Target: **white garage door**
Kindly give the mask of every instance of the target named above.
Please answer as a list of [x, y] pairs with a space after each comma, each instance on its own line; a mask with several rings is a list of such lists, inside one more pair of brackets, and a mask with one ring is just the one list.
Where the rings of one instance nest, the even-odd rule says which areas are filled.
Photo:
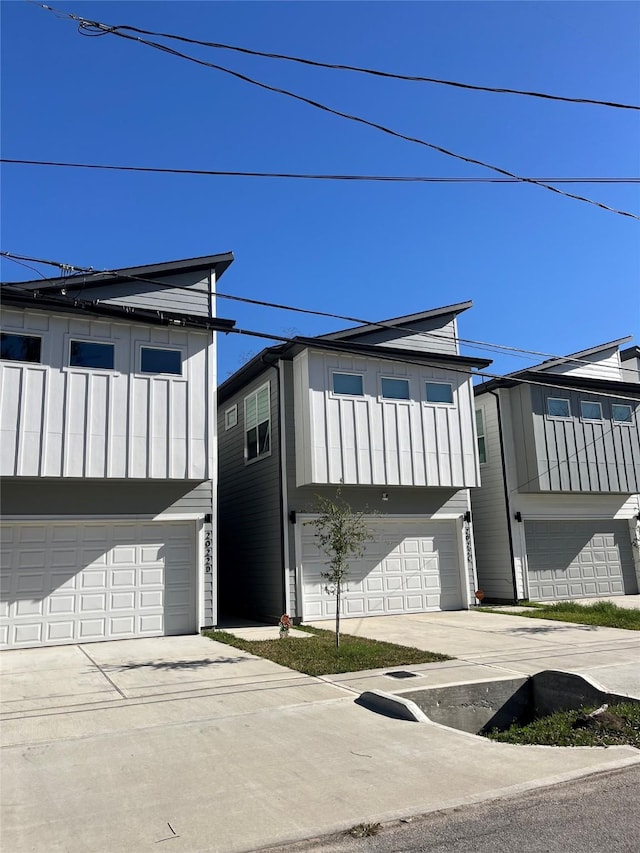
[[596, 597], [629, 594], [634, 594], [638, 592], [630, 542], [628, 521], [577, 521], [573, 522], [541, 521], [525, 522], [529, 586], [529, 597], [534, 600], [549, 600]]
[[0, 529], [1, 539], [0, 586], [2, 607], [0, 646], [11, 648], [176, 634], [193, 633], [197, 630], [195, 609], [196, 595], [195, 527], [193, 522], [158, 523], [89, 522], [83, 523], [28, 523], [4, 524]]
[[[441, 610], [460, 609], [465, 606], [461, 590], [457, 527], [455, 521], [432, 521], [421, 519], [405, 519], [391, 520], [373, 519], [366, 522], [374, 538], [367, 543], [365, 557], [351, 562], [347, 582], [343, 589], [342, 612], [344, 618]], [[335, 616], [335, 597], [325, 591], [326, 582], [320, 575], [326, 569], [326, 558], [318, 548], [312, 524], [299, 523], [297, 528], [301, 546], [303, 619], [310, 620]]]

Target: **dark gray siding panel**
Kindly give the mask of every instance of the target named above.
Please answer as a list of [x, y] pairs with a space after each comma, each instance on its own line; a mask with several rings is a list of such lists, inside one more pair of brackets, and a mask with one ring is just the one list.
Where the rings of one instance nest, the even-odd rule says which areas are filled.
[[479, 588], [483, 590], [487, 599], [500, 601], [513, 600], [512, 563], [509, 542], [510, 533], [507, 518], [508, 511], [505, 496], [497, 403], [492, 394], [485, 394], [476, 399], [476, 408], [482, 409], [485, 435], [486, 463], [480, 465], [481, 487], [471, 490], [478, 582]]
[[[531, 482], [520, 487], [522, 491], [634, 493], [640, 491], [640, 438], [639, 405], [629, 400], [620, 401], [633, 406], [633, 422], [629, 424], [613, 423], [611, 410], [612, 398], [590, 393], [533, 386], [529, 389], [533, 417], [535, 464], [534, 472], [530, 476]], [[569, 400], [571, 417], [564, 419], [548, 418], [547, 413], [547, 397], [561, 397]], [[583, 420], [580, 415], [580, 401], [600, 402], [603, 417], [601, 421]]]
[[3, 516], [39, 515], [48, 516], [89, 516], [156, 515], [162, 513], [182, 513], [205, 514], [211, 512], [212, 485], [210, 481], [201, 482], [185, 481], [131, 481], [7, 478], [0, 481], [0, 505]]
[[[99, 299], [106, 303], [146, 309], [188, 314], [199, 316], [211, 316], [211, 298], [209, 292], [209, 275], [200, 270], [169, 276], [153, 276], [153, 283], [138, 282], [134, 280], [113, 284], [93, 287], [89, 292], [92, 299]], [[157, 281], [166, 282], [166, 288], [158, 287]]]
[[[277, 621], [284, 608], [283, 562], [282, 558], [278, 402], [278, 376], [275, 368], [269, 368], [240, 393], [224, 401], [219, 410], [218, 448], [219, 456], [219, 612], [222, 618], [236, 616]], [[270, 381], [271, 409], [271, 455], [247, 464], [244, 458], [244, 398], [266, 382]], [[225, 431], [224, 412], [237, 404], [237, 425]]]

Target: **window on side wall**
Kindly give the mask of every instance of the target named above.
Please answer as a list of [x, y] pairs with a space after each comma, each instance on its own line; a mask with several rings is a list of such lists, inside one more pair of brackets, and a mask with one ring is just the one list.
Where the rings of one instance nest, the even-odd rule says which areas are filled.
[[225, 410], [224, 416], [224, 420], [225, 430], [231, 429], [237, 425], [238, 418], [237, 413], [237, 405], [235, 405]]
[[451, 383], [435, 382], [426, 382], [425, 393], [427, 402], [432, 403], [453, 404], [453, 389]]
[[267, 383], [245, 399], [245, 460], [249, 462], [270, 455], [270, 385]]
[[383, 399], [398, 400], [403, 400], [408, 401], [410, 397], [409, 381], [407, 379], [389, 378], [383, 377], [381, 380], [381, 395]]
[[70, 344], [69, 366], [74, 367], [80, 367], [98, 369], [113, 370], [114, 366], [115, 348], [113, 344], [105, 343], [101, 343], [71, 339]]
[[602, 408], [599, 402], [588, 401], [580, 400], [581, 418], [584, 420], [593, 420], [598, 421], [602, 420]]
[[631, 424], [633, 420], [632, 405], [620, 404], [611, 404], [612, 414], [612, 418], [615, 423], [627, 424]]
[[547, 400], [547, 413], [550, 418], [570, 418], [571, 415], [570, 410], [570, 404], [568, 398], [557, 398], [549, 397]]
[[0, 335], [0, 358], [3, 360], [34, 363], [41, 363], [41, 338], [36, 336], [8, 333], [2, 332]]
[[363, 377], [359, 374], [354, 374], [334, 372], [332, 375], [332, 387], [333, 393], [337, 395], [356, 396], [363, 396]]
[[487, 462], [486, 443], [484, 425], [483, 411], [480, 409], [476, 409], [475, 413], [479, 461], [481, 465]]

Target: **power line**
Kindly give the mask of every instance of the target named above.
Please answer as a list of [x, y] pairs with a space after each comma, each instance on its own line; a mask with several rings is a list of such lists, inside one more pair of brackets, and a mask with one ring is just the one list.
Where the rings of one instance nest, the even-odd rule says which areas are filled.
[[[561, 190], [551, 184], [519, 176], [502, 168], [477, 159], [456, 153], [445, 148], [417, 137], [402, 133], [386, 126], [354, 114], [350, 114], [286, 89], [270, 85], [224, 66], [206, 61], [176, 50], [166, 45], [126, 33], [100, 22], [91, 21], [68, 13], [59, 13], [63, 16], [78, 22], [78, 30], [83, 35], [104, 35], [111, 34], [121, 38], [143, 44], [171, 55], [226, 74], [264, 90], [283, 95], [322, 111], [353, 122], [372, 128], [392, 137], [423, 146], [447, 156], [473, 165], [477, 165], [507, 177], [543, 188], [560, 195], [590, 204], [613, 213], [640, 221], [640, 216], [627, 211], [614, 208], [601, 202]], [[50, 7], [45, 7], [50, 11], [57, 12]]]
[[[365, 325], [423, 336], [427, 339], [432, 338], [444, 338], [478, 349], [507, 353], [523, 357], [532, 355], [592, 366], [592, 362], [582, 359], [487, 342], [432, 332], [427, 332], [383, 321], [373, 321], [336, 313], [304, 308], [218, 292], [213, 295], [219, 298], [257, 306], [340, 320], [361, 325]], [[117, 270], [98, 270], [91, 267], [82, 267], [50, 260], [44, 260], [2, 251], [0, 255], [10, 260], [26, 260], [56, 267], [66, 272], [73, 272], [76, 278], [82, 277], [86, 274], [107, 275], [158, 285], [166, 288], [172, 286], [166, 282], [132, 274], [125, 274]], [[292, 338], [256, 333], [256, 335], [273, 340], [292, 341]], [[471, 374], [503, 379], [502, 375], [476, 372]], [[636, 373], [633, 368], [615, 368], [609, 365], [603, 365], [609, 369], [618, 369], [622, 371]], [[539, 384], [547, 387], [564, 388], [564, 386], [550, 386], [548, 382], [538, 383], [532, 380], [529, 384]]]
[[0, 158], [0, 163], [22, 165], [75, 168], [131, 172], [207, 176], [266, 178], [367, 182], [427, 183], [496, 183], [515, 184], [524, 181], [558, 183], [628, 184], [640, 184], [640, 177], [546, 177], [532, 178], [480, 177], [367, 175], [242, 171], [232, 171], [160, 167], [133, 166], [109, 164], [97, 164], [72, 162]]
[[351, 65], [325, 62], [289, 55], [252, 49], [236, 45], [202, 40], [174, 34], [148, 30], [128, 25], [109, 26], [99, 22], [88, 21], [70, 13], [65, 13], [43, 4], [35, 4], [59, 16], [63, 16], [78, 22], [83, 29], [90, 27], [100, 30], [94, 35], [115, 34], [124, 31], [173, 40], [214, 49], [230, 51], [248, 55], [289, 62], [326, 69], [353, 72], [388, 79], [435, 84], [475, 91], [479, 91], [497, 94], [510, 94], [570, 103], [595, 105], [621, 109], [640, 110], [640, 106], [596, 99], [562, 96], [546, 93], [501, 87], [492, 87], [447, 80], [425, 76], [410, 75]]

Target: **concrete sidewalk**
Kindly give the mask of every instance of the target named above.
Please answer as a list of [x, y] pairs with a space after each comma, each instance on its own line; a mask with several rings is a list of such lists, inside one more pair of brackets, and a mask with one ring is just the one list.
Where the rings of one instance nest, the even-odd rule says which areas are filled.
[[[632, 748], [562, 749], [499, 744], [441, 726], [390, 719], [354, 704], [362, 689], [397, 689], [400, 683], [381, 671], [311, 678], [201, 637], [170, 637], [4, 653], [0, 658], [3, 676], [2, 849], [16, 853], [37, 850], [94, 853], [158, 851], [157, 843], [170, 840], [172, 851], [235, 853], [344, 829], [366, 821], [382, 821], [502, 796], [590, 773], [640, 762], [640, 753]], [[351, 633], [401, 634], [396, 641], [460, 655], [458, 660], [409, 668], [420, 673], [410, 687], [452, 683], [532, 670], [544, 661], [565, 659], [597, 669], [609, 679], [624, 681], [623, 668], [640, 662], [638, 634], [600, 629], [585, 631], [551, 622], [555, 630], [532, 634], [527, 627], [546, 627], [519, 617], [471, 613], [448, 613], [349, 621], [344, 627]]]

